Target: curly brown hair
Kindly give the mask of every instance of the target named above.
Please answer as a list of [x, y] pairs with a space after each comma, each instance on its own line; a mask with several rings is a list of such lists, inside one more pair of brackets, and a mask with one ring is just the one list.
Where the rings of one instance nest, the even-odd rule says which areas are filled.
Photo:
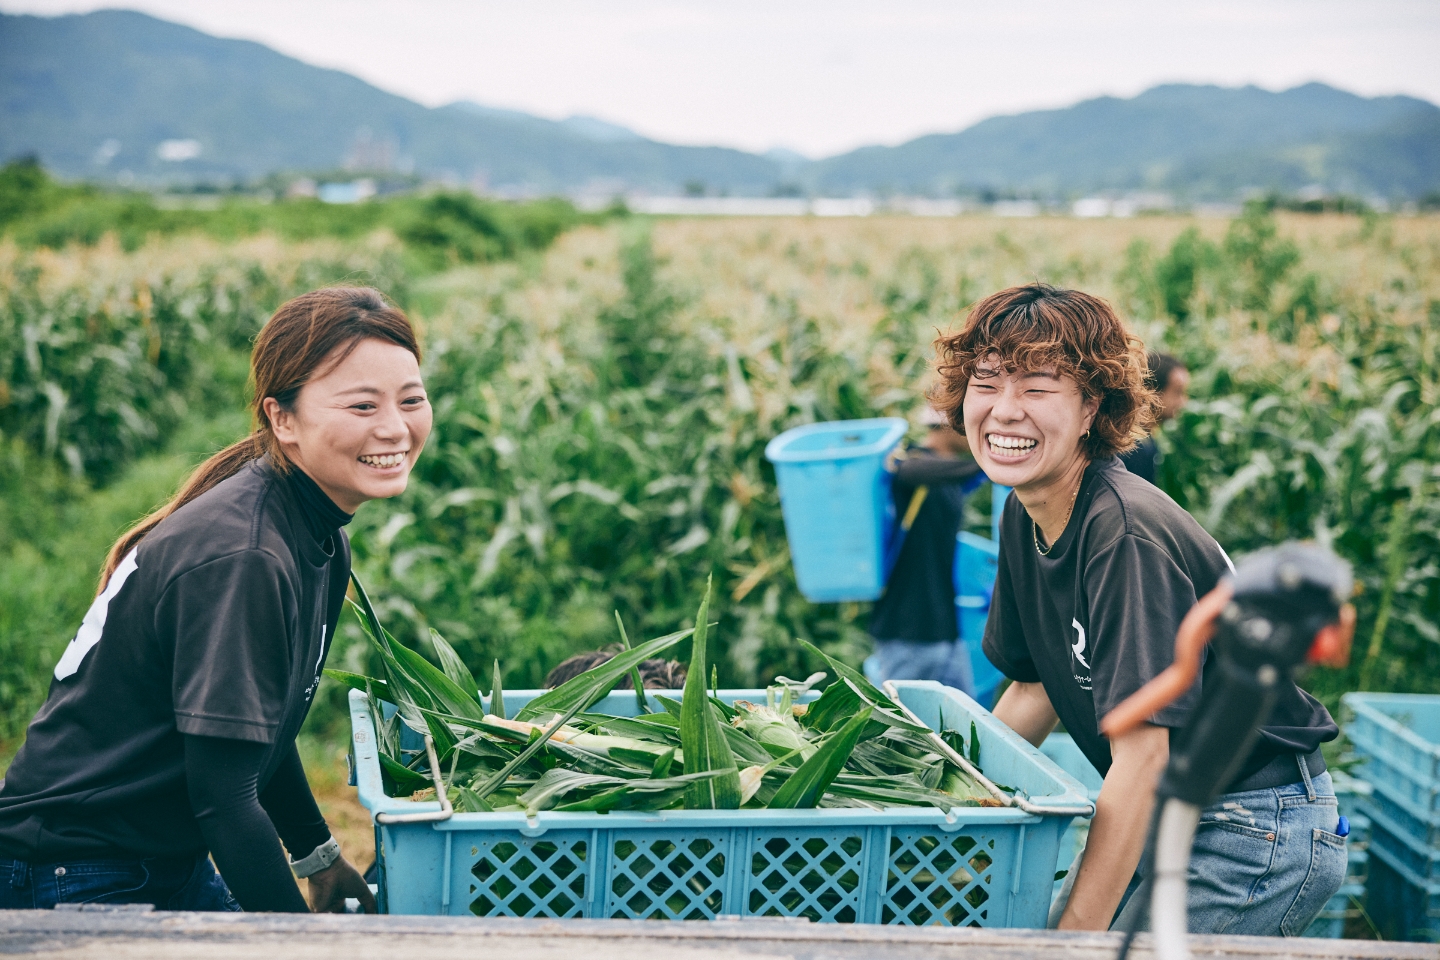
[[1030, 371], [1050, 368], [1075, 380], [1085, 398], [1100, 401], [1088, 437], [1083, 442], [1086, 455], [1094, 461], [1129, 451], [1155, 421], [1160, 401], [1146, 382], [1148, 366], [1143, 344], [1130, 333], [1108, 302], [1080, 291], [1060, 289], [1039, 282], [998, 291], [975, 305], [958, 334], [936, 338], [938, 380], [929, 397], [932, 405], [947, 416], [957, 432], [964, 433], [962, 408], [968, 384], [979, 361], [996, 353], [1005, 369]]

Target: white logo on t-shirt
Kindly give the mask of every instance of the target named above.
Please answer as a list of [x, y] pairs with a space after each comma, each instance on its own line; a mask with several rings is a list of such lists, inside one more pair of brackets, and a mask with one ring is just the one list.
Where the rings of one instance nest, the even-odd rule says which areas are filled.
[[138, 568], [137, 547], [126, 555], [109, 579], [105, 588], [89, 608], [76, 635], [70, 643], [54, 669], [54, 675], [57, 680], [64, 680], [77, 672], [84, 658], [101, 637], [108, 614], [108, 606], [121, 589], [131, 574]]
[[1081, 688], [1087, 690], [1091, 689], [1091, 669], [1085, 656], [1087, 652], [1087, 634], [1085, 629], [1076, 618], [1072, 618], [1072, 625], [1077, 633], [1077, 639], [1070, 649], [1072, 660], [1072, 675]]

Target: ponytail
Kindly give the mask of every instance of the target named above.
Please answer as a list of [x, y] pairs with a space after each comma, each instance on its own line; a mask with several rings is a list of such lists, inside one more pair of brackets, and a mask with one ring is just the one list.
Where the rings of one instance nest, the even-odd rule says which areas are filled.
[[191, 474], [177, 495], [168, 502], [151, 513], [120, 537], [110, 550], [99, 582], [99, 591], [103, 591], [111, 575], [125, 557], [152, 528], [178, 509], [237, 473], [247, 464], [266, 453], [264, 432], [257, 430], [245, 438], [223, 449], [206, 460]]
[[102, 592], [116, 568], [150, 531], [172, 513], [238, 473], [246, 465], [267, 455], [282, 474], [292, 467], [273, 432], [263, 405], [266, 398], [274, 397], [284, 410], [292, 410], [301, 388], [323, 367], [342, 361], [361, 340], [371, 338], [396, 343], [420, 358], [418, 340], [408, 318], [373, 288], [334, 287], [317, 290], [284, 303], [260, 331], [252, 356], [252, 377], [255, 388], [251, 407], [256, 428], [250, 435], [209, 457], [191, 474], [177, 495], [122, 535], [109, 551], [98, 586]]

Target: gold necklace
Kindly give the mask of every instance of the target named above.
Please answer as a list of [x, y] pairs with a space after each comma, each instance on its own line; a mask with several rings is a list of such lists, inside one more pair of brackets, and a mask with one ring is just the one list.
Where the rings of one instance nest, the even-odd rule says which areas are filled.
[[[1053, 541], [1048, 547], [1042, 548], [1038, 537], [1038, 525], [1032, 518], [1032, 537], [1038, 553], [1043, 556], [1047, 556], [1054, 547]], [[1077, 500], [1080, 487], [1083, 483], [1083, 475], [1076, 487], [1071, 499], [1061, 531], [1062, 536], [1072, 515], [1074, 506]], [[1057, 535], [1056, 542], [1061, 538]]]

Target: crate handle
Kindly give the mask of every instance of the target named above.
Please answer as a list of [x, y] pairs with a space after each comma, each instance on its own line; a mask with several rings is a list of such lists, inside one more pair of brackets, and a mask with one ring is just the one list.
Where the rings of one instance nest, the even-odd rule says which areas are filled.
[[[904, 704], [893, 681], [885, 681], [881, 688], [911, 721], [927, 730], [927, 737], [942, 755], [965, 771], [984, 787], [1005, 806], [1016, 807], [1027, 813], [1035, 815], [1056, 815], [1075, 816], [1077, 812], [1073, 806], [1064, 807], [1035, 804], [1022, 797], [1007, 795], [962, 755], [951, 747], [940, 735], [923, 723], [917, 715]], [[1088, 803], [1089, 811], [1084, 816], [1094, 816], [1094, 803]]]
[[424, 738], [432, 778], [441, 809], [436, 811], [397, 814], [375, 813], [376, 822], [387, 824], [400, 823], [436, 822], [450, 819], [454, 812], [453, 807], [446, 793], [440, 771], [440, 767], [432, 736], [426, 734]]

